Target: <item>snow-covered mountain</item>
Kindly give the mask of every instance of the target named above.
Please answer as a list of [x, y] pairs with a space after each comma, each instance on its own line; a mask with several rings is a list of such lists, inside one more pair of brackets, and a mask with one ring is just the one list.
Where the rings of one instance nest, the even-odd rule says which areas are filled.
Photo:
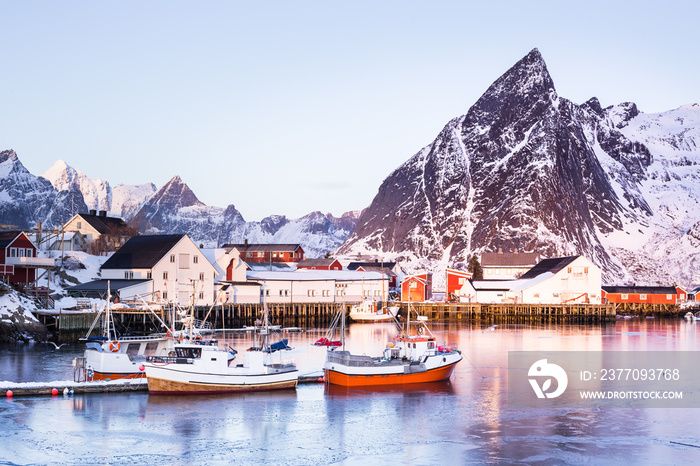
[[700, 149], [700, 106], [693, 105], [658, 114], [642, 114], [632, 102], [603, 108], [595, 97], [580, 106], [558, 95], [539, 50], [534, 49], [491, 85], [466, 114], [450, 121], [435, 139], [386, 178], [370, 206], [363, 213], [354, 232], [337, 252], [347, 254], [371, 252], [402, 262], [410, 271], [422, 268], [438, 271], [465, 264], [469, 254], [499, 250], [537, 251], [546, 256], [583, 254], [602, 267], [606, 283], [632, 282], [651, 284], [676, 282], [688, 285], [700, 282], [700, 212], [696, 208], [700, 194]]
[[251, 243], [301, 243], [308, 257], [319, 257], [339, 247], [352, 231], [359, 215], [355, 213], [346, 213], [340, 218], [315, 212], [298, 219], [290, 220], [283, 216], [276, 215], [267, 217], [259, 222], [246, 222], [233, 204], [224, 208], [209, 206], [202, 203], [180, 177], [176, 176], [152, 196], [141, 209], [138, 215], [138, 220], [145, 231], [163, 233], [185, 232], [196, 241], [208, 247], [229, 243], [243, 243], [246, 239]]
[[136, 185], [119, 185], [113, 189], [108, 181], [100, 179], [91, 179], [78, 170], [68, 165], [64, 161], [59, 160], [41, 176], [50, 181], [54, 188], [59, 191], [74, 190], [81, 192], [85, 203], [89, 209], [108, 212], [109, 215], [124, 218], [130, 218], [136, 214], [141, 207], [155, 192], [156, 188], [154, 184]]
[[57, 191], [48, 180], [31, 174], [20, 161], [14, 150], [0, 151], [0, 223], [18, 228], [35, 228], [37, 222], [41, 222], [44, 228], [50, 228], [60, 224], [70, 219], [72, 210], [79, 211], [88, 211], [83, 198], [82, 193], [74, 187], [61, 191]]
[[87, 212], [91, 209], [108, 211], [110, 216], [121, 217], [143, 233], [186, 233], [198, 244], [214, 247], [227, 243], [241, 243], [247, 240], [252, 243], [300, 243], [309, 257], [320, 257], [339, 247], [351, 232], [359, 216], [359, 212], [346, 213], [340, 218], [313, 212], [299, 219], [288, 219], [284, 216], [274, 215], [257, 222], [246, 222], [233, 204], [224, 208], [204, 205], [177, 175], [158, 191], [152, 183], [134, 186], [119, 184], [113, 189], [106, 180], [92, 179], [62, 161], [58, 161], [40, 177], [32, 175], [20, 162], [15, 151], [0, 151], [0, 223], [25, 228], [33, 228], [36, 221], [41, 221], [44, 229], [57, 227], [72, 217], [72, 213]]

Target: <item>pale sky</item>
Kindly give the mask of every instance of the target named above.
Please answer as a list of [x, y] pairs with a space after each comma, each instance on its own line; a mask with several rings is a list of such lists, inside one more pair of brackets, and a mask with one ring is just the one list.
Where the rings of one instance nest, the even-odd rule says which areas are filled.
[[36, 1], [0, 0], [0, 150], [13, 149], [30, 172], [39, 176], [59, 159], [90, 177], [105, 179], [112, 185], [153, 183], [159, 188], [179, 174], [203, 203], [223, 207], [233, 203], [248, 222], [278, 213], [294, 219], [316, 210], [340, 216], [343, 212], [367, 208], [386, 176], [435, 138], [449, 119], [465, 114], [493, 81], [536, 46], [542, 53], [559, 95], [579, 103], [598, 96], [603, 107], [627, 101], [635, 102], [642, 112], [655, 113], [700, 101], [698, 35], [699, 2], [575, 2], [361, 1], [343, 2], [315, 1]]

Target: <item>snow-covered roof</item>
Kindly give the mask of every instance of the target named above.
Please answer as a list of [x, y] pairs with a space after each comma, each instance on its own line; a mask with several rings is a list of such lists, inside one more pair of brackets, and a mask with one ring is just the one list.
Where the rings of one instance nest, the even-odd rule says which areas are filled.
[[387, 278], [384, 274], [376, 272], [362, 272], [343, 270], [318, 270], [304, 269], [295, 271], [248, 271], [247, 276], [248, 280], [287, 281], [326, 281], [330, 280], [339, 281], [385, 280]]

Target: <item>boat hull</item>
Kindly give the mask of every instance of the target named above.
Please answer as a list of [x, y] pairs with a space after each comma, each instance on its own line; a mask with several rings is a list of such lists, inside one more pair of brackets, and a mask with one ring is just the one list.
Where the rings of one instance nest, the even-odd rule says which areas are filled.
[[213, 370], [204, 363], [198, 364], [196, 360], [193, 364], [162, 364], [148, 363], [145, 368], [148, 382], [149, 393], [158, 394], [228, 393], [292, 389], [296, 387], [298, 379], [298, 370], [294, 369], [279, 368], [272, 364], [265, 366], [261, 364], [255, 364], [253, 368], [240, 366], [234, 368], [222, 367]]
[[124, 379], [132, 379], [145, 378], [146, 376], [145, 372], [141, 372], [115, 373], [105, 373], [94, 371], [90, 380], [95, 381], [113, 380]]
[[456, 365], [461, 360], [461, 356], [460, 359], [447, 365], [441, 366], [421, 372], [413, 373], [398, 373], [394, 372], [390, 373], [384, 372], [378, 370], [373, 373], [349, 373], [343, 370], [343, 368], [335, 364], [333, 369], [328, 367], [324, 369], [324, 376], [325, 382], [335, 385], [352, 387], [390, 385], [435, 382], [446, 380], [450, 378]]
[[393, 321], [394, 317], [390, 314], [378, 314], [360, 313], [356, 313], [350, 312], [349, 316], [352, 321], [359, 322], [382, 322]]
[[227, 384], [201, 383], [193, 381], [189, 382], [162, 379], [152, 376], [148, 378], [148, 385], [149, 393], [154, 394], [169, 394], [174, 395], [231, 393], [278, 390], [293, 389], [297, 386], [297, 379], [275, 382], [271, 382], [244, 384]]

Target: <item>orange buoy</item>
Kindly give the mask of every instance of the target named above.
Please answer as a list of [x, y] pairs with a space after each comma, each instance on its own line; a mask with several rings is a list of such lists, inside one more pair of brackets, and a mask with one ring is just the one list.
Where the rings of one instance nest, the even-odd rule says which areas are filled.
[[51, 393], [52, 393], [53, 396], [56, 396], [58, 394], [58, 390], [55, 388], [53, 388]]
[[110, 342], [110, 346], [109, 347], [111, 352], [118, 352], [120, 349], [120, 344], [117, 340]]
[[13, 395], [13, 391], [8, 389], [6, 393], [7, 398], [11, 398]]

